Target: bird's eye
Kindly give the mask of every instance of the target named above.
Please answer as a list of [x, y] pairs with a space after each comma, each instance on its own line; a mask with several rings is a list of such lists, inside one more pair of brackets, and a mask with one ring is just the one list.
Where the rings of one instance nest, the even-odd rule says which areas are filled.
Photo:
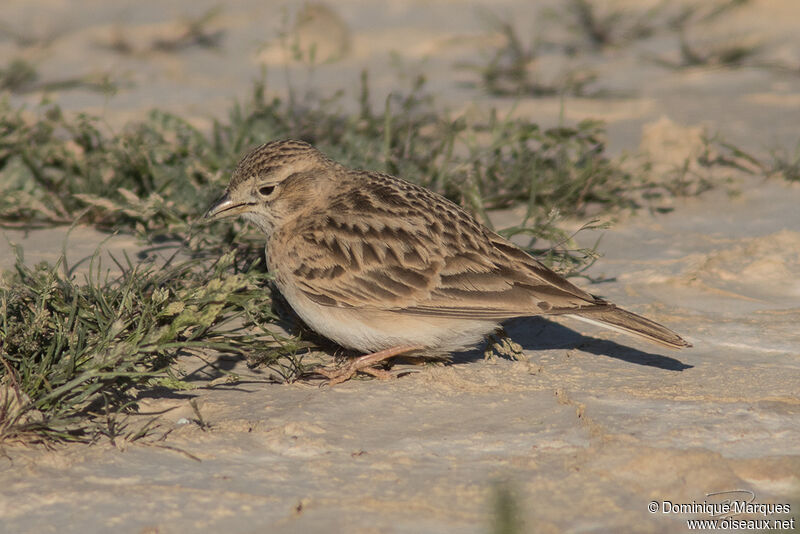
[[274, 191], [275, 187], [276, 186], [264, 186], [258, 189], [259, 193], [263, 196], [268, 196]]

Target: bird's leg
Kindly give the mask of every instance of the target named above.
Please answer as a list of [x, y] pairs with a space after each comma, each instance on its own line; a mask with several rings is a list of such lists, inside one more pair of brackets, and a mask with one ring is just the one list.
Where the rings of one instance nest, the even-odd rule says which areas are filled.
[[402, 345], [354, 358], [350, 362], [340, 368], [330, 369], [323, 368], [312, 371], [329, 379], [327, 385], [332, 386], [341, 383], [350, 379], [358, 372], [363, 372], [384, 380], [393, 377], [390, 373], [381, 369], [374, 368], [373, 365], [387, 360], [396, 356], [420, 349], [420, 346], [406, 345]]

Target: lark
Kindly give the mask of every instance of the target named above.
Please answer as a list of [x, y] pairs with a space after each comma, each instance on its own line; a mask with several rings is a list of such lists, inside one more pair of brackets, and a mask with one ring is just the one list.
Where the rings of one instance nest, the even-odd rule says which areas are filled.
[[655, 322], [580, 289], [505, 238], [488, 229], [458, 205], [429, 190], [399, 178], [379, 172], [350, 169], [332, 160], [309, 144], [295, 140], [281, 140], [259, 146], [239, 161], [224, 195], [205, 213], [208, 220], [242, 216], [266, 234], [267, 263], [276, 285], [295, 312], [311, 329], [343, 347], [365, 353], [339, 368], [318, 370], [333, 386], [361, 372], [384, 378], [388, 373], [375, 365], [400, 355], [440, 356], [473, 347], [506, 320], [515, 317], [565, 315], [642, 337], [656, 343], [676, 349], [692, 346], [676, 333]]

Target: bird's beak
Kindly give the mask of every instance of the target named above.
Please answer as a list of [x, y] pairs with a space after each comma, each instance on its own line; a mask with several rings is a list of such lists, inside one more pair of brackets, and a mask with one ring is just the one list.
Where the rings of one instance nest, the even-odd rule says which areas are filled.
[[227, 191], [222, 197], [212, 204], [204, 215], [204, 219], [211, 221], [218, 220], [224, 218], [236, 216], [249, 211], [252, 203], [235, 202], [229, 198]]

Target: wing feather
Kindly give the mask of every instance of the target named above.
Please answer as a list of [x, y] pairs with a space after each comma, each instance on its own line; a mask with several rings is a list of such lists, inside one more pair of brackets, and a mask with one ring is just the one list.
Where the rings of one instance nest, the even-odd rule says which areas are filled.
[[417, 315], [499, 320], [512, 317], [546, 313], [570, 313], [609, 308], [614, 306], [579, 289], [508, 241], [484, 227], [458, 206], [417, 186], [382, 174], [379, 181], [367, 181], [367, 186], [354, 191], [348, 188], [333, 200], [325, 214], [306, 219], [272, 239], [270, 246], [289, 247], [288, 262], [280, 268], [304, 295], [322, 306], [388, 310]]

